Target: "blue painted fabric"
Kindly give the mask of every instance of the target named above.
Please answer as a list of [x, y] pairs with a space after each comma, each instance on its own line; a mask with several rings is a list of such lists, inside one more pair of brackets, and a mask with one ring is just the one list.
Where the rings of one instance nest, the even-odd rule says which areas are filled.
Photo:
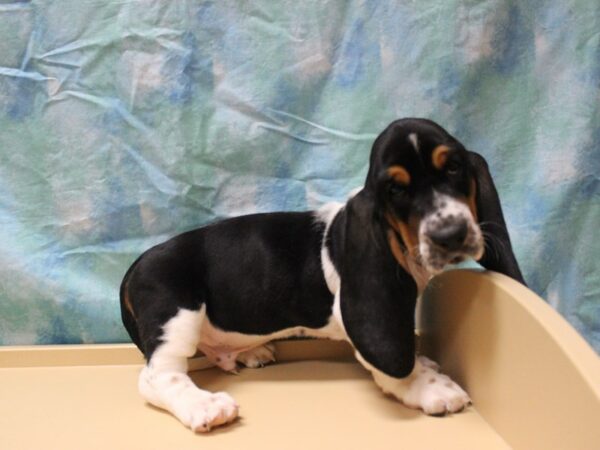
[[516, 253], [531, 288], [565, 316], [596, 349], [600, 350], [600, 277], [598, 233], [600, 208], [600, 7], [596, 0], [480, 1], [229, 1], [92, 0], [0, 1], [0, 344], [117, 342], [128, 341], [119, 318], [118, 287], [126, 268], [143, 250], [175, 234], [221, 218], [250, 212], [315, 208], [329, 200], [341, 200], [364, 180], [372, 140], [392, 119], [409, 116], [429, 117], [443, 125], [466, 145], [487, 158], [501, 194]]

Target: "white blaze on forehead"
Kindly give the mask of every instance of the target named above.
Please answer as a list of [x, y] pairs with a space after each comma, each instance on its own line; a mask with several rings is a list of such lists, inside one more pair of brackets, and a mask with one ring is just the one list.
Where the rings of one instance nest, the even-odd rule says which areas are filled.
[[412, 133], [408, 135], [409, 142], [410, 141], [413, 145], [413, 146], [418, 153], [419, 151], [419, 145], [418, 136], [416, 133]]

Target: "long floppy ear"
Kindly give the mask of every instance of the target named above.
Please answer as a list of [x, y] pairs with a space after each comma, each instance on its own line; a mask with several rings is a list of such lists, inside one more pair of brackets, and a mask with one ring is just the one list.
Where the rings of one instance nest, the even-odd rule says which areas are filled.
[[363, 190], [349, 201], [332, 224], [331, 237], [332, 255], [341, 277], [340, 301], [343, 324], [355, 348], [366, 361], [377, 369], [391, 376], [399, 378], [407, 376], [413, 369], [415, 357], [414, 322], [414, 313], [417, 291], [414, 281], [398, 264], [392, 254], [386, 239], [384, 228], [381, 227], [375, 214], [375, 198], [368, 190]]
[[499, 197], [488, 168], [488, 164], [482, 156], [474, 152], [469, 151], [469, 160], [474, 170], [476, 186], [476, 193], [475, 198], [477, 218], [481, 229], [484, 233], [485, 247], [484, 255], [479, 261], [485, 268], [505, 274], [525, 285], [524, 280], [513, 252], [511, 242], [502, 211]]

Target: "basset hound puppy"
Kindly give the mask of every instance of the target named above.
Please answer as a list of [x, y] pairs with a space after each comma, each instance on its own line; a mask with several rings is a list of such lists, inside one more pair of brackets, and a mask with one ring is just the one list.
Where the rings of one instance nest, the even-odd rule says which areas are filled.
[[467, 394], [448, 377], [439, 373], [436, 363], [415, 355], [415, 303], [430, 277], [448, 265], [472, 257], [488, 269], [498, 271], [524, 283], [513, 252], [497, 193], [484, 158], [466, 148], [436, 123], [422, 119], [401, 119], [390, 124], [374, 141], [365, 186], [344, 203], [325, 204], [319, 211], [266, 213], [236, 217], [179, 235], [142, 253], [126, 273], [120, 291], [122, 318], [126, 329], [148, 362], [139, 375], [139, 392], [151, 404], [170, 412], [194, 431], [203, 432], [236, 419], [239, 407], [227, 393], [212, 393], [197, 387], [187, 375], [187, 360], [200, 350], [209, 360], [227, 372], [235, 370], [238, 362], [253, 368], [274, 360], [272, 340], [299, 335], [348, 341], [353, 347], [358, 360], [371, 372], [377, 385], [406, 405], [436, 416], [460, 411], [471, 402]]

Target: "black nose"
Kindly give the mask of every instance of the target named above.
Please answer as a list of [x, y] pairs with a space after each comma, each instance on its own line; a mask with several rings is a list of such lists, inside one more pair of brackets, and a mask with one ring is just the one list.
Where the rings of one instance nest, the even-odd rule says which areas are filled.
[[458, 250], [463, 244], [466, 238], [468, 230], [466, 221], [458, 221], [428, 232], [428, 236], [434, 244], [447, 250]]

